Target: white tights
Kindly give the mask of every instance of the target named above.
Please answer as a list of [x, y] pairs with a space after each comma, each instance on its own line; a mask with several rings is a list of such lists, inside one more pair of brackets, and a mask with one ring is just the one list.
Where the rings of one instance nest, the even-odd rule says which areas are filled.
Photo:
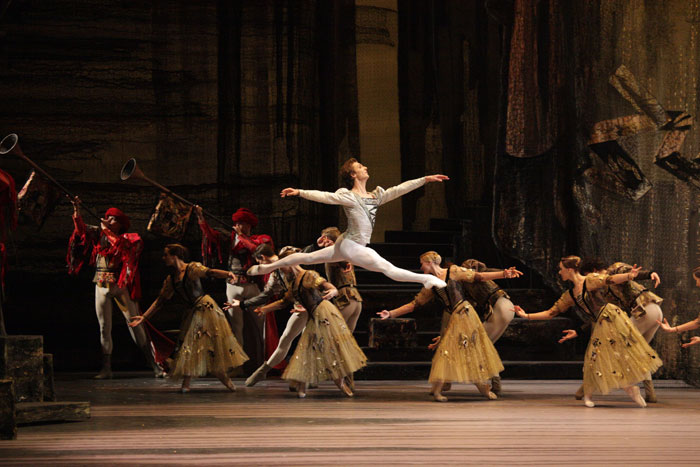
[[309, 253], [296, 253], [269, 264], [262, 264], [257, 266], [257, 274], [267, 274], [279, 268], [297, 265], [317, 264], [342, 261], [347, 261], [355, 265], [374, 272], [379, 272], [398, 282], [414, 282], [421, 283], [426, 288], [447, 286], [444, 282], [431, 274], [417, 274], [404, 269], [398, 268], [382, 257], [374, 250], [341, 236], [334, 245]]
[[273, 367], [277, 366], [287, 355], [294, 339], [302, 333], [308, 320], [308, 312], [295, 312], [290, 317], [283, 333], [280, 337], [277, 348], [266, 362], [268, 366]]
[[[112, 326], [113, 300], [118, 300], [125, 308], [119, 307], [128, 323], [131, 317], [140, 315], [138, 304], [131, 299], [127, 289], [117, 287], [116, 284], [110, 283], [108, 288], [95, 285], [95, 305], [96, 313], [100, 328], [100, 340], [103, 354], [108, 355], [112, 355], [113, 345], [111, 333]], [[127, 327], [135, 343], [142, 349], [149, 344], [143, 326], [138, 326], [134, 328]]]
[[[303, 331], [308, 320], [308, 312], [295, 312], [288, 320], [284, 331], [279, 340], [278, 346], [266, 362], [269, 367], [275, 367], [286, 357], [295, 338], [299, 336]], [[345, 320], [351, 332], [353, 332], [362, 309], [362, 302], [351, 300], [349, 304], [340, 311]]]

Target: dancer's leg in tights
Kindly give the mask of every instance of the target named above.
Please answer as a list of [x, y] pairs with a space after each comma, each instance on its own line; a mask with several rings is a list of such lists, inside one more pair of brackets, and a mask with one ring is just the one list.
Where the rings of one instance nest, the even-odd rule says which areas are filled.
[[282, 267], [306, 264], [317, 264], [344, 260], [374, 272], [379, 272], [396, 281], [403, 282], [415, 282], [423, 284], [427, 289], [434, 286], [445, 287], [445, 282], [430, 274], [417, 274], [410, 271], [398, 268], [383, 258], [373, 249], [363, 246], [348, 239], [342, 239], [333, 246], [310, 253], [295, 253], [273, 263], [254, 266], [249, 269], [249, 275], [258, 275], [265, 274]]

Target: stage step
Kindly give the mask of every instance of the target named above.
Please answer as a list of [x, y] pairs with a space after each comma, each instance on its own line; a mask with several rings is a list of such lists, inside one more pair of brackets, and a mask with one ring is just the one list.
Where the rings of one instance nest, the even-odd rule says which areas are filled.
[[453, 244], [455, 241], [455, 237], [460, 235], [458, 232], [452, 231], [393, 231], [385, 231], [385, 242], [392, 243], [404, 243], [427, 244]]
[[18, 425], [24, 424], [69, 421], [78, 421], [90, 419], [90, 402], [81, 402], [63, 401], [61, 402], [22, 402], [16, 404], [16, 421]]

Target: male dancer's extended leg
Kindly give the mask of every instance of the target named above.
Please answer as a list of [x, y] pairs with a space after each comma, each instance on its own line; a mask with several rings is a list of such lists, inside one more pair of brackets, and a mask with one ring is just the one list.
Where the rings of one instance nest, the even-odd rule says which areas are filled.
[[270, 273], [275, 270], [284, 267], [299, 265], [317, 264], [340, 261], [345, 258], [340, 258], [340, 252], [337, 248], [337, 244], [309, 253], [295, 253], [271, 263], [267, 264], [260, 264], [249, 267], [248, 275], [262, 275]]
[[435, 276], [431, 274], [418, 274], [404, 269], [398, 268], [385, 259], [380, 256], [375, 250], [343, 238], [340, 242], [336, 243], [335, 248], [340, 250], [342, 258], [350, 262], [354, 265], [359, 266], [374, 272], [379, 272], [396, 281], [401, 282], [414, 282], [421, 283], [425, 288], [438, 287], [445, 287], [446, 283]]
[[445, 287], [445, 282], [430, 274], [417, 274], [410, 271], [398, 268], [383, 258], [372, 249], [341, 237], [335, 245], [310, 253], [296, 253], [272, 263], [252, 266], [248, 271], [248, 275], [259, 275], [266, 274], [281, 267], [305, 264], [315, 264], [345, 260], [353, 264], [375, 272], [379, 272], [396, 281], [403, 282], [415, 282], [423, 284], [427, 289], [434, 286]]
[[246, 386], [253, 386], [258, 382], [264, 379], [270, 369], [276, 366], [286, 357], [295, 338], [299, 336], [303, 331], [308, 320], [308, 312], [295, 312], [290, 317], [283, 333], [279, 340], [278, 346], [267, 361], [254, 372], [246, 381]]

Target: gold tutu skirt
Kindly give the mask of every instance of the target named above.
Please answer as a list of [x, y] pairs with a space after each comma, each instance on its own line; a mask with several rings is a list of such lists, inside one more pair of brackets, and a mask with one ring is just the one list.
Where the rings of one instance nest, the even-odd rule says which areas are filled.
[[243, 364], [248, 358], [233, 334], [223, 312], [209, 295], [204, 295], [198, 299], [193, 309], [183, 321], [182, 326], [187, 326], [179, 350], [174, 358], [174, 362], [168, 375], [172, 378], [180, 378], [184, 376], [194, 377], [224, 373]]
[[662, 361], [633, 324], [625, 312], [613, 304], [607, 304], [601, 312], [593, 328], [591, 338], [585, 353], [583, 373], [583, 381], [584, 393], [589, 394], [597, 393], [606, 394], [617, 388], [622, 388], [634, 385], [646, 378], [648, 373], [652, 373], [662, 366]]
[[476, 312], [468, 302], [461, 302], [450, 316], [449, 322], [443, 333], [438, 347], [433, 358], [429, 379], [430, 383], [443, 382], [482, 383], [499, 374], [504, 368], [497, 351], [489, 338]]
[[326, 380], [334, 380], [349, 376], [366, 365], [367, 359], [355, 340], [340, 312], [332, 303], [324, 300], [314, 310], [300, 338], [294, 353], [290, 359], [282, 378], [288, 380], [307, 383], [316, 383]]

